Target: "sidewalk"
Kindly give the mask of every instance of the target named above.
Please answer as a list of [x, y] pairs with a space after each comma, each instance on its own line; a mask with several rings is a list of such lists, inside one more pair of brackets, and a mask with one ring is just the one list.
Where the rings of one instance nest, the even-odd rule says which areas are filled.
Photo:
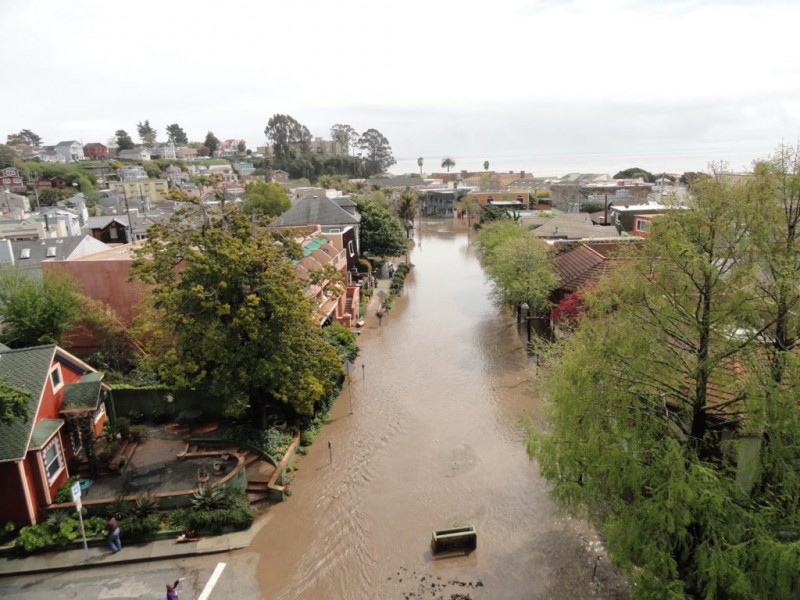
[[158, 560], [183, 558], [198, 555], [226, 552], [248, 547], [255, 536], [271, 517], [268, 513], [258, 518], [248, 530], [204, 538], [196, 542], [178, 543], [174, 540], [157, 541], [149, 543], [125, 545], [123, 532], [123, 549], [114, 555], [107, 546], [88, 548], [89, 558], [83, 548], [44, 553], [23, 557], [0, 558], [0, 577], [4, 576], [33, 574], [110, 566], [121, 564], [153, 561]]

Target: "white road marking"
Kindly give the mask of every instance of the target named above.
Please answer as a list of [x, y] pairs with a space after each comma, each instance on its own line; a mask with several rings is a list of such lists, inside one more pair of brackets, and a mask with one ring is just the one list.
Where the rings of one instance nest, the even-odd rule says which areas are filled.
[[205, 587], [202, 592], [198, 598], [198, 600], [209, 600], [210, 595], [218, 581], [227, 563], [218, 563], [215, 569]]

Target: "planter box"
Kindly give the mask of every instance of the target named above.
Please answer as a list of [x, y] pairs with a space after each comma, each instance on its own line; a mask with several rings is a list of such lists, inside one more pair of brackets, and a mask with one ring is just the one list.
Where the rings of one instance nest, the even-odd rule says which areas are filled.
[[444, 552], [453, 552], [468, 553], [476, 549], [477, 545], [477, 533], [474, 527], [470, 525], [462, 527], [437, 530], [432, 531], [431, 549], [434, 555]]

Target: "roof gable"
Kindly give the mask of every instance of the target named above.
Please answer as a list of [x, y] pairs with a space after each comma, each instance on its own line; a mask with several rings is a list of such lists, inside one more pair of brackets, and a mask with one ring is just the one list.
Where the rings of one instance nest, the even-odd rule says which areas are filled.
[[17, 419], [10, 423], [0, 423], [0, 462], [22, 459], [26, 454], [45, 384], [54, 358], [56, 346], [54, 344], [13, 350], [0, 350], [0, 376], [4, 376], [9, 384], [30, 393], [27, 419]]
[[275, 225], [279, 227], [292, 227], [310, 225], [354, 225], [360, 222], [359, 218], [349, 213], [332, 200], [322, 196], [307, 196], [302, 198], [293, 206], [278, 218]]

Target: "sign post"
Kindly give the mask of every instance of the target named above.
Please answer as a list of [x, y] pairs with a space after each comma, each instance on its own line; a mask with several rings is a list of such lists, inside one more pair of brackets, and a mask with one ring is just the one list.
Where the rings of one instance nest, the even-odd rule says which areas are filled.
[[85, 533], [84, 523], [82, 517], [81, 489], [79, 480], [71, 485], [71, 492], [72, 500], [75, 504], [76, 510], [78, 514], [82, 538], [87, 560], [89, 559], [88, 545]]

